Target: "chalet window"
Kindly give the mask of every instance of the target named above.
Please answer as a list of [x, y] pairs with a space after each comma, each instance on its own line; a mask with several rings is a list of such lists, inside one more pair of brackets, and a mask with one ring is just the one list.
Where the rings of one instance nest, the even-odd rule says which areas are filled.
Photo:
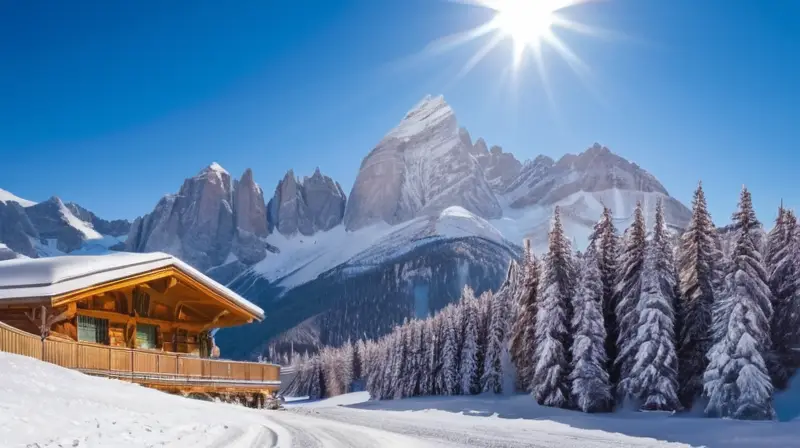
[[136, 347], [147, 349], [155, 349], [157, 345], [157, 326], [144, 324], [139, 323], [136, 327]]
[[78, 315], [77, 317], [78, 329], [78, 340], [80, 341], [104, 344], [107, 342], [108, 336], [108, 321], [109, 320]]
[[139, 316], [144, 317], [149, 317], [150, 299], [148, 294], [139, 290], [138, 288], [133, 291], [133, 307], [135, 311]]

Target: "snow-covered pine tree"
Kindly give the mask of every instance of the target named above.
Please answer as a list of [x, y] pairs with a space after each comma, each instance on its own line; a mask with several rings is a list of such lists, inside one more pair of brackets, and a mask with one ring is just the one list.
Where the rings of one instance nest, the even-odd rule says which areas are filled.
[[[476, 358], [477, 362], [477, 372], [479, 383], [483, 375], [488, 341], [489, 329], [491, 322], [491, 315], [493, 307], [494, 297], [493, 291], [486, 291], [478, 298], [478, 335], [477, 354]], [[481, 390], [480, 383], [478, 389]]]
[[[434, 316], [433, 324], [434, 338], [433, 350], [431, 352], [431, 366], [433, 378], [433, 385], [431, 395], [447, 395], [447, 384], [445, 380], [445, 354], [445, 347], [449, 332], [449, 326], [447, 314], [447, 307]], [[455, 350], [454, 345], [448, 349]]]
[[397, 389], [394, 379], [396, 356], [398, 352], [399, 338], [399, 331], [396, 326], [394, 331], [387, 336], [387, 346], [381, 363], [383, 367], [381, 382], [381, 399], [392, 399]]
[[422, 344], [424, 343], [422, 331], [422, 322], [415, 319], [407, 324], [408, 347], [407, 358], [404, 369], [406, 377], [404, 383], [405, 390], [403, 396], [406, 397], [411, 397], [419, 394], [419, 386], [421, 370], [421, 359]]
[[505, 281], [497, 292], [490, 300], [492, 306], [491, 317], [488, 330], [487, 341], [483, 372], [481, 379], [482, 390], [485, 392], [502, 393], [504, 384], [503, 377], [504, 373], [503, 364], [504, 357], [508, 357], [508, 329], [510, 312], [508, 295], [512, 294], [511, 275], [512, 265]]
[[774, 226], [768, 233], [764, 257], [764, 263], [766, 267], [769, 279], [769, 284], [774, 293], [773, 279], [774, 271], [781, 257], [780, 253], [787, 240], [787, 228], [785, 219], [787, 211], [781, 202]]
[[767, 275], [761, 254], [757, 248], [757, 230], [760, 225], [755, 216], [750, 193], [743, 187], [740, 198], [739, 210], [732, 216], [738, 233], [725, 281], [725, 289], [713, 311], [713, 330], [714, 344], [708, 354], [709, 364], [704, 375], [704, 392], [709, 401], [706, 410], [707, 415], [740, 419], [773, 419], [775, 415], [772, 403], [773, 387], [764, 358], [770, 349], [771, 292], [767, 283]]
[[349, 393], [352, 389], [352, 384], [355, 379], [354, 368], [353, 370], [355, 353], [356, 351], [354, 345], [349, 340], [340, 348], [341, 356], [341, 368], [342, 382], [344, 387], [342, 393]]
[[343, 393], [344, 387], [340, 366], [341, 362], [339, 351], [331, 347], [323, 347], [319, 353], [319, 357], [325, 383], [326, 397], [335, 396]]
[[382, 368], [380, 365], [381, 344], [385, 341], [385, 337], [377, 341], [367, 341], [365, 345], [363, 368], [364, 370], [363, 374], [365, 378], [365, 385], [371, 399], [380, 399], [381, 384], [380, 383]]
[[573, 264], [571, 245], [564, 233], [560, 220], [560, 209], [556, 206], [550, 233], [548, 253], [544, 262], [540, 291], [540, 296], [537, 307], [535, 330], [535, 363], [531, 386], [532, 394], [540, 405], [564, 407], [569, 405], [569, 380], [571, 336], [568, 329], [571, 319], [571, 304], [569, 303], [574, 291], [575, 277], [575, 268]]
[[434, 327], [434, 318], [427, 318], [423, 323], [423, 341], [420, 365], [420, 386], [419, 395], [426, 396], [433, 394], [434, 378], [434, 372], [436, 364], [436, 347]]
[[519, 298], [518, 298], [520, 290], [522, 286], [521, 273], [522, 269], [516, 260], [512, 259], [509, 263], [506, 275], [505, 280], [509, 285], [509, 291], [505, 298], [509, 314], [509, 318], [515, 320], [518, 313]]
[[677, 411], [681, 408], [677, 394], [677, 356], [675, 348], [674, 319], [673, 307], [676, 300], [676, 278], [672, 255], [672, 248], [664, 218], [662, 203], [659, 199], [656, 206], [655, 223], [651, 240], [647, 247], [641, 283], [641, 291], [636, 308], [638, 320], [635, 330], [622, 348], [622, 352], [631, 354], [632, 364], [630, 370], [623, 372], [618, 389], [621, 396], [639, 404], [643, 410]]
[[513, 324], [510, 342], [511, 358], [517, 373], [517, 388], [523, 391], [530, 392], [535, 357], [535, 327], [540, 278], [540, 268], [539, 263], [531, 249], [529, 240], [526, 240], [522, 270], [522, 274], [517, 277], [521, 284], [516, 287], [517, 293], [516, 316]]
[[364, 379], [364, 369], [366, 345], [364, 340], [360, 339], [354, 344], [353, 349], [353, 363], [352, 367], [354, 380], [358, 381]]
[[768, 365], [774, 386], [780, 389], [786, 388], [789, 380], [798, 367], [800, 359], [795, 349], [800, 343], [800, 239], [798, 233], [797, 219], [794, 213], [781, 206], [774, 227], [769, 233], [767, 243], [766, 266], [768, 281], [773, 297], [773, 315], [771, 325], [771, 334], [773, 351], [768, 361]]
[[679, 374], [679, 397], [684, 407], [691, 408], [695, 398], [702, 394], [703, 386], [703, 375], [708, 365], [706, 356], [712, 344], [711, 333], [712, 310], [719, 291], [722, 278], [721, 265], [722, 254], [719, 247], [716, 229], [708, 211], [702, 184], [699, 184], [694, 194], [692, 216], [686, 231], [682, 234], [678, 255], [678, 266], [680, 282], [680, 306], [679, 310], [681, 317], [680, 333], [677, 341]]
[[309, 364], [308, 381], [308, 396], [313, 399], [325, 397], [327, 393], [325, 386], [325, 380], [323, 374], [322, 364], [320, 360], [320, 356], [316, 355], [311, 357], [308, 363]]
[[473, 298], [466, 301], [462, 301], [459, 306], [463, 311], [463, 342], [461, 347], [459, 372], [460, 380], [460, 390], [464, 395], [480, 393], [480, 378], [478, 370], [478, 339], [480, 306], [477, 299]]
[[646, 230], [643, 211], [641, 203], [637, 203], [634, 213], [634, 221], [626, 231], [623, 241], [623, 247], [620, 257], [620, 267], [617, 291], [619, 300], [616, 305], [617, 345], [615, 362], [611, 374], [612, 378], [624, 378], [630, 376], [630, 372], [635, 362], [635, 347], [632, 342], [638, 329], [639, 316], [637, 310], [642, 288], [642, 276], [645, 257], [646, 241]]
[[606, 335], [605, 348], [608, 359], [607, 366], [612, 385], [616, 383], [618, 379], [614, 372], [614, 362], [616, 358], [617, 330], [616, 307], [618, 300], [617, 286], [619, 271], [620, 243], [616, 227], [614, 226], [612, 212], [608, 207], [604, 207], [600, 220], [596, 223], [590, 236], [587, 253], [594, 251], [594, 255], [597, 262], [600, 275], [600, 280], [603, 287], [602, 304]]
[[442, 350], [442, 373], [443, 387], [441, 391], [441, 395], [459, 395], [460, 385], [459, 366], [460, 367], [458, 334], [460, 331], [460, 317], [456, 315], [456, 305], [450, 304], [442, 310], [444, 330], [444, 338]]
[[578, 286], [572, 298], [573, 317], [571, 323], [571, 329], [573, 340], [571, 348], [572, 362], [572, 370], [570, 374], [572, 397], [575, 405], [584, 412], [598, 412], [610, 410], [613, 402], [609, 377], [607, 369], [608, 365], [605, 350], [606, 338], [602, 305], [603, 289], [598, 260], [598, 251], [590, 250], [583, 255]]
[[393, 368], [392, 379], [394, 386], [394, 394], [393, 398], [398, 399], [406, 397], [405, 394], [408, 388], [407, 383], [410, 379], [410, 375], [408, 370], [409, 352], [409, 346], [410, 338], [409, 331], [410, 327], [408, 322], [404, 322], [404, 324], [395, 330], [396, 336], [396, 343], [394, 346], [394, 352], [392, 356], [393, 360]]

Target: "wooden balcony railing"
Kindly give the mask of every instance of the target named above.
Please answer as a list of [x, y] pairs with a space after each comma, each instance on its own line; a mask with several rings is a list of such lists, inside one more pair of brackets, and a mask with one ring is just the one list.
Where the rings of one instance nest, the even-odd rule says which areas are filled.
[[115, 347], [50, 338], [42, 341], [38, 336], [18, 330], [0, 322], [0, 351], [28, 356], [67, 368], [78, 370], [90, 374], [124, 379], [144, 384], [163, 385], [186, 385], [216, 387], [231, 389], [243, 388], [252, 389], [276, 389], [280, 384], [280, 368], [276, 365], [269, 364], [206, 359], [183, 354]]

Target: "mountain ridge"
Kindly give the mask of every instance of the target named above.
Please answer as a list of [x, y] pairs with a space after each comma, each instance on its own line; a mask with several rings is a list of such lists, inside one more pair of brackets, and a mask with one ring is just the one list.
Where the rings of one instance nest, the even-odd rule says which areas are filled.
[[[649, 218], [658, 200], [664, 201], [667, 223], [678, 229], [686, 225], [691, 214], [651, 173], [597, 143], [577, 154], [565, 154], [557, 160], [543, 155], [524, 162], [480, 137], [474, 143], [467, 129], [459, 125], [452, 107], [440, 96], [425, 96], [363, 158], [349, 196], [338, 182], [316, 169], [311, 176], [297, 177], [293, 169], [287, 170], [268, 199], [249, 167], [236, 179], [215, 161], [184, 181], [177, 193], [163, 196], [151, 212], [135, 219], [124, 239], [124, 250], [140, 252], [165, 251], [182, 259], [272, 312], [264, 323], [219, 333], [220, 344], [238, 356], [252, 356], [272, 340], [286, 342], [288, 334], [314, 335], [318, 344], [335, 343], [365, 332], [376, 337], [404, 318], [431, 314], [459, 296], [461, 288], [467, 283], [478, 293], [500, 286], [508, 262], [519, 255], [522, 239], [529, 238], [536, 252], [543, 252], [553, 207], [560, 206], [565, 232], [581, 247], [605, 205], [612, 209], [618, 229], [628, 226], [636, 202], [642, 202]], [[45, 256], [49, 254], [25, 245], [29, 235], [21, 230], [59, 220], [58, 214], [77, 220], [56, 243], [78, 254], [86, 241], [74, 239], [83, 222], [91, 229], [112, 228], [115, 221], [96, 222], [94, 214], [76, 204], [53, 202], [45, 220], [16, 203], [6, 204], [0, 196], [0, 243], [15, 251], [14, 243], [28, 256]], [[349, 329], [337, 323], [337, 319], [357, 319]], [[303, 325], [303, 332], [290, 332], [296, 325]]]

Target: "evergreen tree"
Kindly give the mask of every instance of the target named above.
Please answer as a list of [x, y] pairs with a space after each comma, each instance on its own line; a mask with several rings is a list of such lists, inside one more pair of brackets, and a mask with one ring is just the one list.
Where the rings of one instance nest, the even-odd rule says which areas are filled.
[[800, 241], [798, 233], [797, 218], [793, 212], [780, 207], [775, 226], [769, 234], [767, 242], [766, 267], [770, 289], [773, 295], [773, 315], [771, 325], [771, 335], [773, 346], [773, 352], [767, 362], [775, 388], [784, 389], [798, 367], [798, 353], [794, 350], [800, 343]]
[[643, 410], [657, 410], [674, 411], [681, 408], [677, 395], [677, 357], [675, 349], [674, 318], [673, 306], [676, 301], [676, 278], [668, 232], [664, 220], [662, 204], [659, 199], [656, 206], [655, 224], [651, 242], [647, 245], [639, 298], [636, 308], [637, 320], [636, 329], [623, 347], [623, 352], [630, 353], [632, 362], [630, 370], [625, 371], [620, 381], [619, 390], [621, 395], [640, 404]]
[[773, 419], [775, 414], [772, 404], [773, 387], [764, 358], [770, 348], [771, 292], [767, 283], [767, 275], [761, 255], [757, 248], [757, 231], [760, 225], [755, 217], [750, 194], [744, 187], [740, 197], [739, 210], [733, 216], [737, 234], [732, 259], [725, 277], [725, 290], [713, 311], [713, 329], [714, 344], [708, 354], [709, 364], [704, 375], [704, 392], [709, 400], [706, 410], [707, 415], [740, 419]]
[[480, 311], [478, 301], [473, 298], [471, 300], [463, 302], [459, 305], [463, 310], [464, 320], [463, 327], [464, 331], [463, 342], [461, 349], [459, 374], [461, 382], [460, 389], [464, 395], [480, 393], [480, 378], [478, 370], [478, 339], [479, 315]]
[[405, 389], [404, 396], [410, 397], [419, 395], [419, 390], [421, 377], [422, 363], [422, 353], [424, 346], [424, 336], [422, 332], [422, 322], [418, 320], [413, 320], [409, 325], [408, 333], [409, 337], [408, 354], [405, 371], [406, 371]]
[[359, 339], [353, 346], [353, 378], [356, 380], [360, 380], [364, 378], [364, 358], [366, 349], [366, 345], [363, 339]]
[[455, 395], [459, 394], [460, 388], [460, 382], [459, 369], [460, 365], [459, 354], [460, 349], [459, 346], [460, 318], [456, 314], [456, 306], [452, 304], [446, 307], [443, 311], [444, 338], [442, 352], [442, 371], [443, 387], [441, 391], [441, 395]]
[[[636, 348], [633, 341], [638, 328], [639, 317], [637, 310], [642, 288], [642, 276], [645, 256], [646, 240], [646, 231], [643, 211], [641, 203], [637, 203], [634, 213], [634, 221], [625, 233], [623, 250], [620, 255], [620, 270], [617, 290], [619, 300], [616, 305], [617, 341], [616, 359], [613, 368], [613, 377], [622, 379], [629, 376], [635, 362], [634, 353]], [[620, 394], [624, 395], [625, 390], [617, 390]]]
[[478, 325], [477, 354], [476, 358], [477, 362], [477, 374], [479, 381], [478, 389], [482, 391], [480, 380], [483, 376], [487, 348], [489, 335], [489, 328], [491, 324], [492, 313], [494, 298], [494, 293], [491, 291], [485, 291], [480, 297], [477, 302], [478, 308]]
[[433, 325], [434, 319], [428, 318], [422, 322], [422, 344], [420, 348], [420, 368], [419, 391], [418, 395], [425, 396], [432, 394], [433, 379], [434, 355], [435, 351]]
[[[432, 351], [432, 372], [434, 380], [431, 395], [447, 395], [447, 386], [445, 380], [445, 364], [444, 357], [446, 342], [448, 338], [449, 328], [447, 313], [447, 306], [434, 317], [434, 335], [435, 339], [434, 344], [435, 350]], [[456, 350], [454, 345], [447, 350]]]
[[571, 320], [570, 303], [574, 288], [574, 267], [572, 263], [571, 245], [564, 234], [560, 219], [560, 209], [556, 206], [549, 238], [549, 247], [543, 268], [540, 297], [537, 307], [535, 330], [535, 364], [531, 386], [532, 394], [539, 404], [557, 407], [563, 407], [569, 405], [569, 374], [570, 360], [569, 351], [571, 340], [568, 327]]
[[602, 306], [606, 336], [605, 347], [607, 358], [607, 370], [610, 375], [611, 384], [616, 384], [618, 377], [614, 373], [614, 362], [617, 352], [617, 339], [618, 338], [616, 308], [618, 301], [617, 285], [619, 270], [620, 243], [615, 225], [614, 227], [612, 212], [608, 207], [604, 207], [600, 220], [596, 223], [590, 236], [590, 242], [587, 250], [587, 254], [593, 251], [598, 265], [602, 287]]
[[722, 277], [721, 266], [722, 253], [719, 249], [716, 229], [708, 211], [702, 184], [699, 184], [694, 194], [692, 217], [686, 230], [682, 235], [678, 256], [678, 265], [680, 282], [681, 322], [678, 345], [680, 400], [685, 407], [690, 408], [695, 398], [701, 394], [703, 389], [703, 375], [708, 365], [706, 356], [711, 346], [711, 332], [712, 310], [719, 290]]
[[572, 360], [572, 370], [570, 374], [572, 397], [578, 408], [585, 412], [593, 412], [609, 410], [613, 401], [607, 368], [607, 360], [605, 350], [606, 337], [602, 308], [603, 286], [601, 279], [597, 252], [590, 250], [584, 255], [578, 288], [572, 298], [573, 317], [570, 328], [574, 338], [571, 348]]
[[516, 288], [517, 292], [516, 316], [513, 325], [510, 341], [511, 358], [517, 373], [517, 387], [522, 391], [530, 392], [534, 363], [536, 314], [539, 290], [540, 274], [539, 263], [530, 247], [530, 241], [526, 239], [524, 256], [522, 268], [523, 274], [517, 278], [522, 283]]
[[382, 362], [383, 368], [381, 384], [381, 399], [392, 399], [396, 393], [395, 371], [397, 362], [396, 357], [398, 352], [399, 338], [399, 332], [396, 327], [393, 332], [388, 335], [387, 340], [387, 346], [382, 358]]
[[407, 383], [410, 377], [409, 366], [409, 336], [408, 332], [409, 326], [407, 321], [395, 330], [396, 336], [396, 342], [394, 346], [393, 361], [393, 368], [392, 379], [394, 390], [394, 399], [405, 398], [405, 394], [408, 389]]
[[510, 300], [506, 297], [512, 293], [511, 276], [511, 270], [509, 274], [491, 301], [492, 309], [487, 338], [487, 345], [483, 371], [481, 379], [482, 390], [485, 392], [502, 393], [504, 384], [504, 357], [508, 357], [508, 324], [510, 312], [509, 308]]
[[340, 348], [341, 356], [341, 374], [343, 378], [342, 380], [344, 387], [342, 394], [352, 391], [352, 383], [356, 378], [354, 368], [356, 353], [355, 347], [349, 340]]
[[319, 356], [314, 356], [309, 359], [308, 383], [308, 397], [314, 399], [321, 398], [326, 396], [325, 380], [323, 374], [322, 364]]

